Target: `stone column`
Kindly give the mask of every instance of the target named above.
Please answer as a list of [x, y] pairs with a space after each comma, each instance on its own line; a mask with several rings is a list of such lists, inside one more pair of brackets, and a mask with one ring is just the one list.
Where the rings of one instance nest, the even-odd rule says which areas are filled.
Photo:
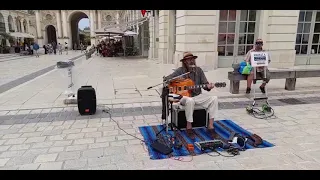
[[[62, 23], [63, 37], [68, 37], [67, 28], [67, 23], [66, 10], [61, 10], [62, 19]], [[69, 38], [71, 38], [70, 36]]]
[[101, 25], [101, 10], [98, 10], [98, 29], [102, 28]]
[[166, 64], [168, 63], [167, 58], [168, 39], [167, 37], [168, 35], [168, 18], [169, 10], [160, 10], [159, 13], [159, 48], [158, 50], [159, 60], [163, 62], [162, 63]]
[[95, 35], [94, 30], [95, 32], [94, 21], [94, 15], [93, 10], [90, 10], [90, 32], [91, 44], [95, 44], [95, 39], [93, 38]]
[[36, 10], [35, 12], [36, 20], [36, 24], [37, 36], [38, 38], [42, 36], [41, 27], [40, 19], [39, 10]]
[[[138, 19], [136, 11], [137, 13], [137, 10], [136, 10], [133, 11], [133, 16], [134, 20], [137, 20]], [[137, 29], [136, 25], [134, 25], [133, 30], [134, 31], [136, 31], [136, 27]]]
[[29, 33], [30, 32], [30, 28], [29, 19], [26, 19], [27, 24], [26, 25], [27, 28], [26, 33]]
[[305, 57], [298, 57], [296, 56], [295, 45], [297, 28], [297, 24], [299, 16], [299, 10], [282, 11], [280, 10], [263, 10], [265, 11], [260, 11], [261, 15], [260, 19], [260, 27], [263, 21], [269, 23], [265, 23], [266, 25], [259, 28], [259, 35], [264, 41], [264, 46], [265, 50], [269, 52], [272, 63], [270, 63], [270, 67], [283, 68], [287, 68], [295, 66], [296, 57], [299, 64], [306, 64], [307, 60]]
[[56, 14], [57, 20], [57, 24], [58, 38], [62, 38], [63, 37], [62, 34], [61, 21], [60, 10], [57, 10]]
[[149, 39], [150, 37], [149, 42], [149, 52], [148, 59], [154, 59], [155, 49], [154, 45], [155, 41], [154, 34], [154, 17], [150, 17], [149, 22]]
[[167, 60], [168, 64], [174, 64], [174, 56], [175, 52], [174, 48], [175, 40], [176, 37], [174, 33], [175, 32], [176, 24], [174, 22], [176, 17], [174, 15], [174, 11], [176, 10], [169, 10], [168, 18], [168, 23], [167, 40], [168, 44], [167, 53]]
[[116, 17], [116, 24], [119, 24], [119, 20], [120, 16], [119, 18], [119, 12], [117, 10]]
[[[155, 12], [154, 21], [154, 42], [155, 40], [154, 47], [154, 58], [158, 58], [159, 41], [159, 16], [158, 12]], [[160, 10], [155, 10], [158, 11]]]
[[[137, 10], [136, 14], [137, 12], [136, 16], [138, 20], [139, 19], [141, 18], [141, 14], [140, 11]], [[137, 27], [135, 28], [137, 33], [139, 33], [139, 25], [138, 22], [135, 26]]]
[[[182, 57], [184, 51], [189, 51], [193, 53], [198, 56], [197, 62], [197, 66], [204, 67], [207, 69], [213, 69], [217, 68], [217, 56], [218, 58], [217, 49], [217, 26], [219, 25], [218, 16], [217, 16], [219, 11], [215, 10], [177, 10], [176, 15], [177, 19], [176, 20], [176, 43], [175, 62], [176, 66], [181, 66], [179, 61]], [[159, 37], [161, 34], [161, 25], [159, 28]]]
[[23, 25], [24, 19], [20, 19], [21, 31], [23, 33], [25, 33], [24, 24]]
[[[136, 14], [136, 18], [139, 19], [141, 16], [141, 12], [137, 10], [135, 13]], [[137, 34], [139, 32], [138, 29], [139, 31], [139, 26], [140, 25], [136, 24], [136, 30]]]

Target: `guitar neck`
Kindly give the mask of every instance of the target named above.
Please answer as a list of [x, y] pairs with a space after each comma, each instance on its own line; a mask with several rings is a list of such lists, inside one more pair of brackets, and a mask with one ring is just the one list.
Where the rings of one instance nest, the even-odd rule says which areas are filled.
[[[199, 84], [201, 85], [188, 86], [187, 89], [190, 90], [200, 88], [204, 88], [208, 86], [208, 84]], [[215, 86], [213, 87], [219, 87], [217, 88], [226, 87], [226, 83], [224, 82], [217, 82], [211, 85]]]
[[190, 86], [189, 85], [187, 89], [191, 90], [192, 89], [203, 88], [207, 87], [208, 84], [202, 84], [200, 85]]

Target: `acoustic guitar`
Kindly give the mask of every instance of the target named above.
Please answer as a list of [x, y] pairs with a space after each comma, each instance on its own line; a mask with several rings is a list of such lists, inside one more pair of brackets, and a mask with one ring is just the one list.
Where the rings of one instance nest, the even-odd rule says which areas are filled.
[[[193, 89], [200, 88], [204, 88], [209, 85], [208, 84], [204, 84], [196, 85], [195, 84], [193, 80], [189, 78], [185, 78], [187, 79], [181, 79], [172, 81], [168, 86], [170, 95], [171, 94], [177, 94], [183, 96], [191, 97], [191, 92]], [[226, 83], [224, 82], [217, 82], [215, 83], [208, 83], [210, 84], [217, 88], [226, 87]]]

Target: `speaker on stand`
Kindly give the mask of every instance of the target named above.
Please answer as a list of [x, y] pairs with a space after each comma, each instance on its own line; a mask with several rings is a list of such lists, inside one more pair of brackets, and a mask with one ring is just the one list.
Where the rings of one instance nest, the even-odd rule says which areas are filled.
[[82, 87], [78, 89], [77, 96], [78, 110], [81, 116], [82, 115], [92, 115], [96, 113], [97, 104], [96, 95], [95, 89], [91, 86], [80, 86]]

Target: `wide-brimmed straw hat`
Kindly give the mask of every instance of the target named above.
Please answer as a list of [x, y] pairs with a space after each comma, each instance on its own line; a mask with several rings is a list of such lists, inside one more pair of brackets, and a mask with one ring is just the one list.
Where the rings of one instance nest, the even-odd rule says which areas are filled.
[[183, 59], [179, 60], [182, 61], [192, 58], [196, 58], [194, 59], [198, 58], [198, 56], [194, 56], [191, 52], [184, 52], [183, 55]]

